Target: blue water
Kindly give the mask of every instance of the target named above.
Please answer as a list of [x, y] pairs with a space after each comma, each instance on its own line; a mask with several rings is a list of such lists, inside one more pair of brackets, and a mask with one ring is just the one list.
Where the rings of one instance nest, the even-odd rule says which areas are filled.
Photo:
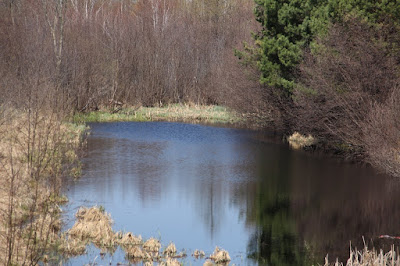
[[[372, 240], [378, 234], [397, 234], [395, 223], [381, 217], [390, 211], [393, 218], [400, 217], [397, 205], [399, 192], [382, 176], [377, 175], [372, 169], [344, 163], [332, 159], [313, 156], [304, 152], [290, 150], [287, 146], [266, 141], [264, 135], [254, 131], [177, 123], [155, 122], [140, 123], [130, 122], [113, 123], [93, 123], [87, 141], [86, 153], [82, 160], [83, 166], [82, 177], [76, 181], [66, 180], [63, 190], [71, 201], [66, 207], [65, 230], [74, 224], [74, 214], [80, 206], [102, 205], [114, 220], [113, 230], [129, 231], [146, 239], [150, 237], [159, 238], [164, 246], [173, 241], [179, 251], [184, 250], [189, 256], [181, 261], [186, 265], [203, 265], [204, 259], [195, 259], [189, 255], [196, 249], [204, 250], [206, 254], [211, 254], [216, 246], [226, 249], [232, 257], [231, 265], [282, 265], [307, 264], [315, 260], [321, 263], [326, 253], [345, 258], [349, 241], [360, 242], [362, 236]], [[89, 246], [87, 254], [67, 260], [66, 265], [82, 265], [95, 262], [101, 265], [128, 263], [120, 249], [101, 258], [99, 249]]]

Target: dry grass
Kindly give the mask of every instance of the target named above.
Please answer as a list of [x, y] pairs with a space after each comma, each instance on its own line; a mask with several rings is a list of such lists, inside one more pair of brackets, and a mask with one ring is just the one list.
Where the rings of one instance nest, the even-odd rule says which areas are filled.
[[294, 149], [300, 149], [307, 146], [310, 146], [316, 143], [316, 142], [315, 138], [310, 135], [306, 136], [301, 134], [297, 132], [295, 132], [290, 136], [288, 137], [288, 141], [290, 146]]
[[354, 250], [350, 248], [350, 254], [349, 258], [345, 264], [337, 261], [333, 263], [329, 263], [328, 256], [325, 259], [325, 266], [333, 265], [336, 266], [344, 266], [342, 265], [351, 266], [388, 266], [390, 265], [395, 266], [400, 266], [400, 260], [398, 255], [395, 251], [393, 245], [389, 252], [385, 253], [381, 250], [378, 252], [374, 250], [369, 250], [366, 246], [363, 250], [359, 251], [355, 248]]
[[70, 257], [74, 256], [78, 256], [84, 254], [86, 250], [86, 244], [85, 242], [78, 239], [70, 238], [69, 239], [63, 238], [63, 241], [60, 247], [59, 251], [64, 255]]
[[190, 122], [194, 123], [198, 122], [211, 123], [240, 123], [243, 119], [235, 112], [225, 107], [220, 106], [208, 105], [184, 104], [174, 104], [172, 105], [168, 105], [164, 107], [150, 107], [126, 108], [114, 113], [106, 109], [94, 112], [82, 114], [78, 114], [73, 117], [74, 121], [83, 122], [103, 122], [126, 121], [175, 121]]
[[214, 266], [215, 264], [210, 260], [206, 260], [203, 265], [204, 266]]
[[236, 123], [240, 122], [239, 115], [225, 107], [209, 105], [210, 106], [191, 104], [186, 104], [182, 105], [178, 104], [162, 107], [142, 108], [137, 111], [144, 113], [151, 120], [169, 120], [176, 121], [201, 122], [232, 123]]
[[83, 240], [89, 240], [98, 246], [102, 247], [107, 246], [114, 246], [115, 242], [115, 234], [112, 229], [112, 224], [113, 222], [110, 215], [105, 212], [99, 207], [95, 206], [96, 207], [89, 208], [81, 207], [78, 211], [76, 215], [77, 221], [72, 228], [68, 231], [68, 235], [73, 238]]
[[[130, 232], [124, 234], [120, 232], [114, 232], [112, 229], [112, 219], [102, 208], [95, 206], [90, 208], [82, 207], [77, 211], [76, 216], [77, 220], [71, 229], [66, 232], [67, 236], [63, 236], [61, 240], [63, 243], [60, 250], [67, 256], [75, 256], [85, 253], [85, 247], [88, 243], [92, 243], [102, 249], [115, 250], [119, 245], [122, 249], [131, 263], [142, 263], [146, 265], [152, 265], [152, 262], [157, 262], [161, 265], [181, 265], [177, 259], [185, 257], [187, 255], [183, 252], [178, 253], [175, 244], [171, 242], [160, 254], [161, 244], [159, 239], [151, 238], [144, 242], [140, 236], [136, 236]], [[227, 251], [220, 249], [217, 246], [214, 252], [209, 258], [219, 265], [227, 265], [231, 259]], [[193, 255], [196, 259], [205, 257], [204, 251], [196, 250]]]
[[12, 263], [13, 264], [36, 263], [45, 257], [46, 253], [50, 247], [57, 246], [61, 240], [59, 233], [61, 226], [59, 204], [65, 203], [65, 198], [60, 197], [59, 191], [61, 184], [61, 176], [69, 175], [72, 168], [66, 167], [77, 162], [76, 151], [80, 144], [80, 136], [84, 128], [76, 127], [70, 124], [65, 124], [54, 114], [45, 114], [33, 111], [19, 111], [9, 108], [0, 116], [0, 264]]
[[193, 253], [192, 256], [194, 256], [196, 258], [203, 257], [205, 256], [205, 252], [201, 250], [196, 249]]
[[210, 255], [210, 259], [214, 261], [217, 264], [225, 264], [229, 263], [230, 260], [231, 262], [231, 259], [228, 252], [219, 248], [220, 247], [216, 247], [212, 255]]
[[163, 254], [164, 255], [168, 257], [171, 257], [176, 255], [177, 251], [177, 250], [174, 243], [171, 243], [164, 249]]
[[124, 234], [120, 240], [118, 241], [117, 241], [120, 245], [124, 247], [128, 247], [132, 246], [139, 245], [143, 244], [143, 241], [141, 236], [136, 236], [129, 232], [125, 234]]
[[152, 260], [153, 258], [153, 256], [138, 246], [133, 246], [135, 247], [132, 247], [125, 249], [126, 254], [129, 258], [143, 260]]
[[161, 245], [160, 241], [154, 238], [149, 238], [143, 245], [143, 247], [146, 251], [151, 252], [158, 252], [161, 247]]
[[166, 261], [163, 261], [158, 265], [163, 266], [180, 266], [181, 264], [178, 260], [170, 258], [167, 258]]

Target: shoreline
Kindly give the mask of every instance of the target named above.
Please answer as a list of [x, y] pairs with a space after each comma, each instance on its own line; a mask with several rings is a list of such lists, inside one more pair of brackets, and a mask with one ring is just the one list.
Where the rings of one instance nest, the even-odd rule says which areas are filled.
[[176, 104], [172, 104], [164, 107], [126, 107], [114, 110], [103, 108], [99, 110], [85, 113], [77, 113], [71, 117], [72, 123], [104, 122], [142, 122], [161, 121], [178, 122], [199, 123], [224, 124], [241, 125], [245, 123], [245, 119], [238, 113], [224, 106], [210, 105], [198, 105]]

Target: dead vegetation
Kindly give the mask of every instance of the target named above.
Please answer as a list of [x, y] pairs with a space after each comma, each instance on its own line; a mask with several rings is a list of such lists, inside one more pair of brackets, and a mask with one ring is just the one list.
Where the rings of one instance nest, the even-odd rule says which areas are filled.
[[46, 113], [42, 110], [35, 109], [19, 110], [14, 108], [1, 106], [2, 114], [0, 118], [0, 235], [0, 263], [5, 265], [18, 264], [36, 264], [46, 256], [50, 249], [57, 249], [62, 240], [59, 234], [61, 227], [60, 215], [61, 211], [60, 205], [66, 201], [60, 194], [61, 177], [68, 175], [77, 170], [73, 165], [78, 165], [76, 151], [80, 143], [79, 137], [81, 133], [80, 129], [62, 122], [59, 115], [55, 113]]
[[90, 208], [81, 207], [76, 214], [77, 221], [74, 225], [68, 232], [69, 236], [76, 239], [85, 240], [89, 240], [96, 245], [101, 247], [108, 246], [113, 246], [115, 243], [115, 234], [112, 229], [112, 222], [110, 215], [106, 213], [98, 207], [94, 207]]
[[122, 238], [119, 240], [116, 241], [123, 247], [130, 247], [132, 246], [139, 245], [143, 244], [143, 241], [141, 236], [136, 236], [129, 232], [125, 234], [124, 234]]
[[[398, 54], [390, 51], [390, 47], [385, 40], [395, 37], [384, 31], [378, 31], [364, 22], [354, 18], [349, 18], [342, 22], [331, 26], [327, 36], [318, 40], [319, 49], [305, 53], [304, 59], [299, 68], [300, 84], [295, 88], [294, 96], [296, 107], [293, 124], [303, 132], [309, 133], [338, 151], [353, 159], [366, 161], [381, 170], [394, 176], [400, 176], [400, 167], [399, 154], [400, 110], [398, 101], [400, 93], [400, 81], [398, 73], [399, 66]], [[400, 42], [396, 38], [396, 45]]]
[[230, 260], [231, 262], [231, 259], [228, 252], [224, 250], [219, 248], [220, 247], [216, 247], [213, 253], [210, 257], [210, 259], [214, 261], [217, 264], [225, 264], [229, 263]]
[[300, 149], [304, 147], [310, 146], [316, 143], [316, 142], [315, 138], [310, 135], [306, 136], [301, 134], [297, 132], [295, 132], [290, 136], [288, 138], [288, 142], [290, 146], [294, 149]]
[[[92, 243], [101, 250], [115, 250], [119, 245], [125, 253], [127, 258], [130, 262], [137, 263], [142, 262], [146, 265], [152, 265], [152, 262], [156, 262], [160, 265], [180, 265], [179, 258], [187, 257], [185, 252], [178, 252], [175, 244], [171, 242], [162, 250], [162, 245], [158, 239], [153, 238], [143, 241], [141, 236], [136, 236], [130, 232], [125, 233], [112, 231], [112, 224], [113, 222], [110, 215], [104, 211], [102, 207], [94, 206], [90, 208], [81, 207], [75, 215], [77, 220], [71, 229], [66, 232], [66, 234], [61, 236], [60, 240], [62, 243], [60, 250], [67, 256], [74, 256], [83, 254], [86, 250], [86, 245]], [[228, 252], [217, 247], [209, 257], [215, 264], [222, 265], [227, 265], [231, 259]], [[195, 250], [193, 255], [196, 259], [205, 257], [205, 251]]]
[[193, 253], [192, 256], [194, 256], [196, 258], [203, 257], [205, 256], [205, 252], [201, 250], [196, 249]]
[[164, 255], [170, 257], [175, 256], [177, 252], [177, 250], [174, 244], [175, 243], [170, 243], [165, 249], [163, 252]]
[[370, 250], [365, 246], [363, 250], [358, 251], [357, 249], [350, 249], [350, 254], [349, 258], [345, 264], [340, 262], [336, 261], [332, 263], [329, 262], [328, 255], [325, 259], [325, 266], [333, 265], [334, 266], [345, 266], [343, 265], [350, 266], [384, 266], [389, 265], [396, 266], [400, 265], [400, 259], [398, 255], [394, 249], [394, 245], [389, 252], [385, 253], [381, 250], [378, 252], [375, 250]]

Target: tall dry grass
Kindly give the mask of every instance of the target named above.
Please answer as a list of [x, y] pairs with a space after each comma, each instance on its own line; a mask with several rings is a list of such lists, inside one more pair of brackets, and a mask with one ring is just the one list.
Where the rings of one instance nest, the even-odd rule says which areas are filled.
[[381, 249], [379, 252], [375, 250], [370, 250], [365, 246], [363, 250], [359, 250], [350, 248], [349, 258], [346, 263], [342, 263], [337, 261], [330, 263], [327, 255], [325, 259], [325, 266], [333, 265], [336, 266], [344, 266], [342, 265], [351, 266], [396, 266], [400, 265], [400, 259], [397, 250], [397, 253], [392, 245], [390, 252], [384, 253]]
[[60, 194], [61, 178], [70, 173], [77, 160], [76, 151], [80, 143], [79, 138], [80, 133], [79, 129], [60, 122], [60, 117], [54, 113], [44, 113], [35, 109], [22, 110], [3, 107], [3, 112], [0, 118], [0, 242], [0, 264], [7, 265], [36, 264], [43, 259], [50, 249], [57, 246], [60, 239], [58, 233], [61, 228], [60, 213], [61, 213], [60, 204], [65, 200]]

